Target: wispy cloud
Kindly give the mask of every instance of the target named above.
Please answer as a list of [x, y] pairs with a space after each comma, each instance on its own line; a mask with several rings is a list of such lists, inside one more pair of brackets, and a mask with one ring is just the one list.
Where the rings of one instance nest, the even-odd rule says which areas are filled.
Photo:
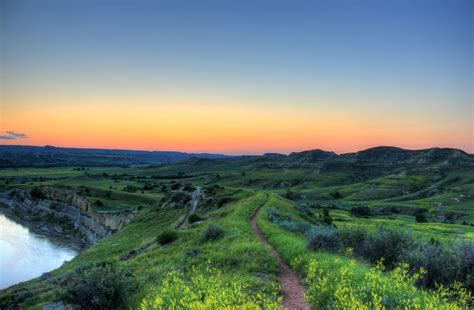
[[4, 135], [0, 135], [0, 140], [9, 140], [24, 139], [29, 137], [25, 134], [21, 133], [16, 133], [12, 131], [5, 131], [5, 133]]

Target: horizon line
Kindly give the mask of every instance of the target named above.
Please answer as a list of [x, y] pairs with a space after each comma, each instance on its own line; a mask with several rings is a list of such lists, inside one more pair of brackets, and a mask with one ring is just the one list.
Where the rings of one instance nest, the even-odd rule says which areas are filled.
[[330, 150], [326, 150], [319, 148], [311, 148], [300, 150], [296, 150], [286, 153], [284, 152], [270, 151], [259, 153], [237, 153], [215, 152], [210, 152], [204, 151], [194, 152], [179, 150], [168, 150], [146, 149], [120, 148], [94, 147], [70, 147], [50, 145], [49, 144], [43, 145], [32, 145], [10, 144], [4, 144], [0, 143], [0, 147], [4, 146], [19, 147], [48, 147], [68, 149], [98, 150], [123, 151], [155, 152], [181, 153], [190, 154], [208, 154], [215, 155], [236, 156], [262, 156], [266, 154], [272, 154], [289, 155], [292, 153], [298, 153], [302, 152], [319, 150], [327, 152], [332, 152], [339, 156], [339, 155], [355, 153], [365, 151], [371, 149], [384, 147], [389, 148], [395, 148], [403, 150], [412, 151], [419, 151], [435, 149], [449, 149], [458, 150], [470, 155], [474, 155], [474, 153], [470, 153], [464, 149], [451, 147], [434, 146], [426, 148], [414, 149], [407, 148], [391, 145], [377, 145], [355, 151], [349, 152], [343, 152], [339, 153], [335, 151]]

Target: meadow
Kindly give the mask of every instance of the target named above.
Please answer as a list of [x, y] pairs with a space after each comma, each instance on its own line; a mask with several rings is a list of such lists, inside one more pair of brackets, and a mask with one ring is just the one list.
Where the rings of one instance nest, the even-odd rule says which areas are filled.
[[[87, 308], [197, 309], [240, 308], [279, 308], [282, 300], [279, 261], [260, 240], [249, 222], [257, 215], [257, 224], [270, 244], [297, 274], [306, 289], [306, 299], [312, 308], [347, 309], [351, 304], [363, 309], [408, 308], [434, 308], [467, 309], [471, 306], [474, 277], [474, 256], [472, 244], [474, 240], [474, 169], [470, 166], [449, 166], [437, 164], [390, 164], [384, 163], [335, 166], [303, 163], [293, 163], [263, 156], [255, 158], [225, 159], [192, 159], [172, 164], [114, 167], [91, 167], [9, 168], [0, 170], [0, 191], [6, 192], [18, 189], [32, 190], [44, 187], [65, 187], [73, 189], [87, 198], [94, 210], [105, 213], [123, 210], [136, 210], [136, 217], [120, 231], [87, 249], [60, 268], [42, 277], [0, 291], [0, 309], [11, 305], [34, 309], [61, 300]], [[389, 249], [400, 242], [417, 243], [416, 252], [435, 244], [454, 262], [462, 261], [463, 275], [438, 275], [428, 283], [426, 279], [433, 276], [437, 266], [447, 262], [422, 262], [415, 266], [410, 255], [391, 259]], [[369, 257], [347, 240], [362, 230], [364, 235], [363, 243], [381, 251], [378, 257]], [[89, 295], [97, 274], [105, 275], [102, 285], [93, 289], [102, 297], [94, 304], [81, 304], [80, 300]], [[465, 256], [450, 255], [449, 249], [460, 243], [467, 244]], [[195, 212], [190, 212], [192, 195], [198, 188], [202, 189]], [[388, 231], [384, 246], [376, 242], [383, 229]]]

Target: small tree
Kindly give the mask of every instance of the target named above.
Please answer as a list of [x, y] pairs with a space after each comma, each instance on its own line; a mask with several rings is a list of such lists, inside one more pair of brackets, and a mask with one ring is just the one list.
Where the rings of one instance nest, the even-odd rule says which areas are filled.
[[158, 235], [157, 240], [159, 244], [163, 245], [168, 244], [174, 241], [178, 238], [178, 233], [174, 230], [166, 230], [164, 231]]

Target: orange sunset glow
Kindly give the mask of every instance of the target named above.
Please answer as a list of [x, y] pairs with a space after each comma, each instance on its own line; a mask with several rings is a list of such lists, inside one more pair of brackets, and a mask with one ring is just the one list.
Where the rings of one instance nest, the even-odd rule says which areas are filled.
[[[336, 11], [327, 12], [328, 18], [316, 20], [301, 6], [270, 10], [265, 24], [255, 11], [244, 7], [233, 16], [225, 7], [215, 6], [210, 12], [185, 6], [181, 8], [190, 19], [173, 19], [158, 10], [146, 15], [139, 6], [127, 14], [115, 8], [98, 6], [90, 15], [84, 7], [17, 6], [11, 2], [2, 30], [3, 44], [0, 114], [0, 143], [11, 145], [50, 145], [68, 147], [219, 152], [231, 154], [258, 154], [268, 152], [288, 152], [317, 148], [343, 153], [380, 145], [393, 145], [411, 149], [452, 147], [474, 152], [473, 103], [472, 46], [462, 18], [439, 33], [436, 18], [443, 15], [443, 8], [433, 9], [433, 19], [427, 17], [422, 28], [418, 19], [411, 20], [401, 29], [374, 15], [363, 16], [356, 6], [340, 7], [355, 13], [341, 24]], [[273, 24], [282, 14], [294, 22], [282, 29]], [[136, 25], [128, 28], [121, 24], [124, 15]], [[20, 135], [10, 137], [7, 132]], [[352, 48], [349, 54], [346, 44]]]

